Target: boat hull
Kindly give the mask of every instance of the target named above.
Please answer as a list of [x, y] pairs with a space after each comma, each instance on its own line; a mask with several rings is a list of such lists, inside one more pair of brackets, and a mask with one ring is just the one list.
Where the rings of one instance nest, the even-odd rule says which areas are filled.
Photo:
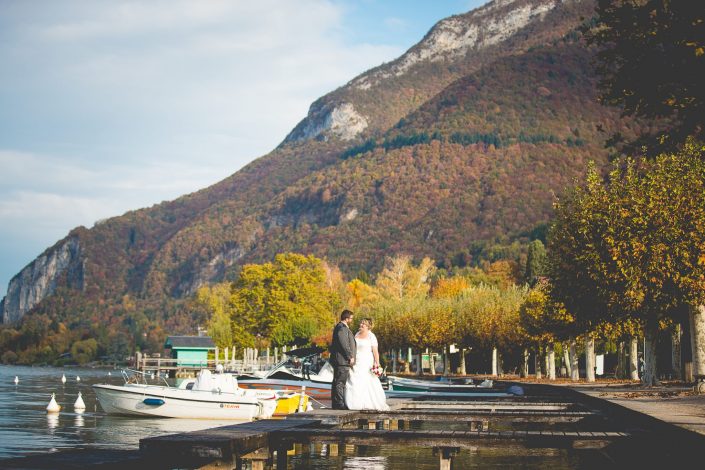
[[167, 387], [129, 384], [124, 386], [104, 385], [92, 385], [101, 406], [106, 413], [119, 415], [153, 417], [240, 420], [250, 420], [260, 417], [266, 417], [265, 407], [270, 408], [269, 417], [273, 413], [276, 406], [276, 399], [272, 399], [270, 404], [264, 404], [255, 398], [226, 393], [180, 390]]
[[242, 388], [257, 389], [268, 389], [282, 391], [300, 392], [301, 388], [305, 386], [305, 394], [316, 400], [330, 400], [331, 396], [331, 383], [321, 382], [317, 382], [306, 380], [297, 380], [275, 379], [269, 378], [267, 379], [238, 379], [238, 386]]

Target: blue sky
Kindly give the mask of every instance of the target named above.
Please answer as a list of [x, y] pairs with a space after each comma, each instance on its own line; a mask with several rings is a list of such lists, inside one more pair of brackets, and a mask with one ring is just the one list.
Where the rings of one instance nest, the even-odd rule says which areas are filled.
[[371, 67], [393, 60], [418, 41], [439, 19], [475, 8], [486, 2], [479, 0], [171, 0], [129, 1], [61, 0], [1, 0], [0, 9], [0, 296], [4, 295], [10, 278], [77, 225], [92, 226], [96, 221], [183, 195], [213, 184], [273, 149], [306, 114], [310, 103]]

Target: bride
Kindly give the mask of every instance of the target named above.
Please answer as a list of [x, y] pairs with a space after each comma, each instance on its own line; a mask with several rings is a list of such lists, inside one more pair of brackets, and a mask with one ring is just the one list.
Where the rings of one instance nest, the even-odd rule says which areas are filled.
[[371, 370], [373, 366], [379, 367], [378, 341], [371, 330], [373, 325], [371, 318], [366, 318], [361, 321], [358, 332], [355, 336], [356, 342], [356, 357], [354, 365], [346, 383], [345, 392], [345, 403], [347, 408], [353, 410], [378, 410], [385, 411], [389, 409], [382, 386], [378, 377], [373, 374]]

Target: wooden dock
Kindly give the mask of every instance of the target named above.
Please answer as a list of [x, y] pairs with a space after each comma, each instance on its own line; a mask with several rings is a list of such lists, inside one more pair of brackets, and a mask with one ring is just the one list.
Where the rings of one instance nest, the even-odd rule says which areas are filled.
[[[143, 439], [139, 447], [144, 453], [162, 459], [166, 456], [181, 463], [186, 462], [196, 466], [210, 459], [210, 465], [240, 469], [248, 465], [255, 469], [263, 469], [276, 463], [275, 469], [285, 468], [290, 451], [303, 444], [326, 444], [330, 455], [336, 455], [339, 446], [395, 444], [394, 445], [432, 448], [439, 459], [439, 468], [448, 469], [460, 451], [467, 448], [521, 445], [531, 448], [568, 449], [601, 449], [618, 440], [630, 438], [631, 433], [619, 430], [594, 430], [594, 424], [603, 422], [600, 411], [586, 409], [575, 402], [561, 401], [540, 398], [536, 400], [512, 400], [432, 401], [390, 400], [390, 410], [382, 412], [320, 409], [288, 416], [283, 420], [268, 420], [189, 433]], [[523, 429], [506, 430], [506, 425], [519, 423], [545, 426], [569, 423], [575, 424], [593, 418], [593, 426], [587, 430]], [[414, 429], [419, 423], [461, 423], [465, 430], [429, 429]]]
[[676, 468], [705, 452], [705, 438], [668, 424], [627, 411], [608, 402], [554, 387], [527, 386], [532, 392], [523, 397], [434, 401], [420, 400], [389, 399], [390, 410], [381, 412], [320, 409], [288, 416], [284, 419], [272, 419], [142, 439], [138, 451], [73, 451], [0, 461], [0, 467], [17, 470], [67, 468], [131, 469], [244, 469], [263, 470], [267, 468], [286, 469], [290, 456], [322, 448], [329, 457], [356, 452], [356, 446], [390, 445], [413, 448], [422, 447], [432, 449], [441, 470], [448, 470], [457, 457], [482, 448], [503, 448], [512, 453], [518, 446], [530, 449], [569, 449], [573, 452], [598, 452], [611, 458], [617, 468], [665, 466]]

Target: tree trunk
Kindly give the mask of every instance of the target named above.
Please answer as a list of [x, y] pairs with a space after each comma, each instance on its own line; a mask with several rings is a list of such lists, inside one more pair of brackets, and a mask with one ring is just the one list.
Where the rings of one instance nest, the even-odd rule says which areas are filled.
[[571, 372], [571, 381], [578, 381], [580, 378], [579, 374], [578, 357], [576, 351], [576, 341], [573, 337], [569, 341], [569, 352], [571, 364], [570, 366]]
[[449, 346], [445, 346], [444, 349], [444, 375], [448, 376], [451, 375], [450, 358], [450, 350]]
[[528, 375], [529, 371], [529, 352], [528, 348], [524, 348], [523, 351], [523, 360], [520, 372], [520, 377], [525, 379]]
[[639, 380], [638, 347], [638, 337], [631, 337], [629, 347], [629, 372], [631, 380]]
[[572, 377], [572, 370], [568, 343], [563, 343], [563, 359], [564, 365], [566, 372], [566, 377]]
[[585, 339], [585, 352], [586, 374], [586, 378], [588, 382], [595, 382], [595, 365], [594, 342], [594, 338], [590, 334], [586, 334]]
[[397, 373], [397, 354], [398, 354], [396, 350], [392, 349], [391, 353], [392, 359], [392, 373], [395, 374]]
[[498, 352], [496, 347], [493, 347], [492, 352], [492, 376], [497, 377], [498, 375]]
[[465, 347], [460, 350], [460, 359], [459, 374], [462, 375], [467, 375], [466, 366], [466, 360], [465, 355], [466, 351]]
[[625, 374], [625, 346], [624, 341], [619, 341], [617, 348], [617, 364], [615, 372], [615, 376], [618, 380], [624, 378]]
[[411, 372], [411, 365], [413, 357], [412, 350], [411, 346], [410, 348], [409, 346], [407, 353], [407, 360], [405, 361], [404, 368], [404, 373], [406, 374], [410, 374]]
[[660, 385], [657, 367], [657, 354], [656, 350], [657, 340], [657, 326], [650, 327], [645, 328], [644, 355], [644, 368], [643, 381], [644, 385], [651, 386]]
[[540, 344], [537, 344], [534, 358], [535, 366], [535, 375], [537, 380], [541, 379], [542, 377], [541, 362], [541, 348]]
[[692, 368], [694, 376], [701, 376], [705, 375], [705, 306], [701, 305], [690, 309], [690, 323], [693, 365]]
[[676, 324], [671, 334], [672, 349], [671, 347], [672, 355], [671, 361], [672, 363], [672, 375], [674, 379], [678, 380], [682, 380], [681, 367], [681, 342], [682, 332], [680, 324]]
[[427, 352], [429, 356], [430, 375], [435, 376], [436, 374], [436, 367], [434, 355], [433, 353], [428, 351], [428, 349], [427, 348]]
[[421, 376], [422, 374], [423, 376], [423, 361], [422, 363], [423, 357], [423, 351], [419, 348], [418, 356], [417, 375]]
[[549, 342], [547, 346], [547, 356], [548, 368], [547, 372], [549, 380], [556, 380], [555, 353], [554, 342]]

